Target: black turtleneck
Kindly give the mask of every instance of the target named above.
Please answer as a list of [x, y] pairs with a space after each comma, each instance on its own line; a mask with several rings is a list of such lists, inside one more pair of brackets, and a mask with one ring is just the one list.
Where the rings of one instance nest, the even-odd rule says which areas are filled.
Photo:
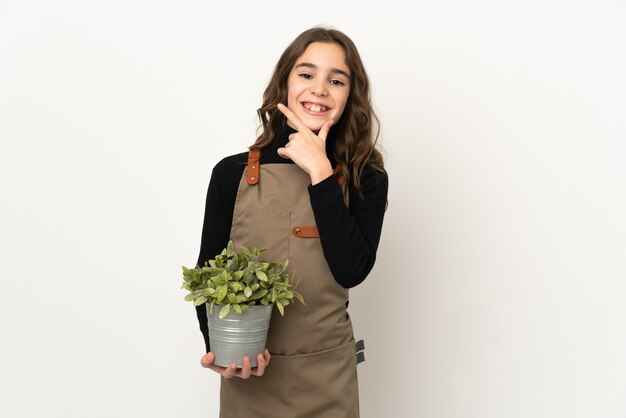
[[[341, 187], [333, 174], [315, 185], [307, 186], [324, 256], [335, 279], [343, 288], [351, 288], [361, 283], [368, 275], [374, 264], [387, 202], [388, 180], [386, 172], [380, 173], [365, 167], [361, 176], [361, 187], [363, 198], [358, 197], [355, 189], [349, 188], [349, 208], [344, 204]], [[247, 152], [228, 156], [217, 163], [213, 169], [207, 192], [206, 202], [200, 249], [197, 265], [203, 266], [208, 260], [213, 258], [225, 248], [229, 240], [235, 201], [240, 180], [247, 162]], [[297, 131], [285, 124], [272, 143], [261, 151], [260, 165], [271, 164], [294, 164], [294, 162], [278, 155], [277, 150], [288, 142], [288, 136]], [[198, 306], [197, 311], [200, 328], [204, 336], [207, 352], [210, 351], [208, 333], [206, 311], [204, 306]], [[329, 131], [326, 142], [327, 156], [334, 169], [336, 161], [331, 151], [334, 147], [337, 131], [333, 125]]]

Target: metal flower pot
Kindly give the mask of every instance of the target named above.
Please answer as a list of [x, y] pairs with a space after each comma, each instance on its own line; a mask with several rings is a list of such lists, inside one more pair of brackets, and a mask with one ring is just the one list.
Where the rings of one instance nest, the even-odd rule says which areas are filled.
[[252, 306], [240, 315], [231, 310], [223, 319], [218, 318], [222, 306], [215, 304], [211, 314], [210, 304], [206, 303], [209, 331], [210, 347], [215, 356], [214, 364], [227, 368], [231, 363], [236, 363], [238, 367], [242, 367], [243, 356], [249, 356], [252, 368], [257, 366], [256, 358], [259, 353], [263, 353], [265, 348], [273, 304]]

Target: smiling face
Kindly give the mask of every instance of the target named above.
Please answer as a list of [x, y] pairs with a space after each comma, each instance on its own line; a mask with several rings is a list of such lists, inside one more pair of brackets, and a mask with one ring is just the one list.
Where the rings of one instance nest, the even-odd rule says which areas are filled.
[[[345, 62], [345, 54], [343, 48], [336, 43], [312, 42], [297, 60], [289, 75], [288, 82], [288, 108], [298, 116], [311, 131], [317, 132], [327, 120], [332, 119], [336, 125], [341, 116], [348, 100], [350, 88], [350, 71]], [[295, 129], [291, 122], [287, 121], [288, 125]]]

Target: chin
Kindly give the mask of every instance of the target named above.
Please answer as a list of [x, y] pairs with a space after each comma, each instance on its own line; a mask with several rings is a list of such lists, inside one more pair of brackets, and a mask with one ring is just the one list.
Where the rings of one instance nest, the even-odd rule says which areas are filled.
[[329, 119], [327, 119], [320, 121], [318, 120], [312, 123], [306, 125], [313, 131], [319, 131], [322, 127]]
[[301, 119], [304, 123], [304, 125], [312, 131], [317, 131], [320, 129], [323, 124], [324, 123], [317, 123], [319, 122], [313, 123], [311, 123], [307, 121]]

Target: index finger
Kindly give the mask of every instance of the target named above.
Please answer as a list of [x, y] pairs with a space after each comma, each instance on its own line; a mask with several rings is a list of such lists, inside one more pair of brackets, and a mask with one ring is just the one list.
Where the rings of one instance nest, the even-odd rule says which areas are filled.
[[301, 120], [296, 114], [291, 111], [288, 107], [281, 103], [276, 106], [287, 118], [290, 122], [291, 121], [296, 128], [298, 132], [303, 132], [307, 131], [312, 132]]

